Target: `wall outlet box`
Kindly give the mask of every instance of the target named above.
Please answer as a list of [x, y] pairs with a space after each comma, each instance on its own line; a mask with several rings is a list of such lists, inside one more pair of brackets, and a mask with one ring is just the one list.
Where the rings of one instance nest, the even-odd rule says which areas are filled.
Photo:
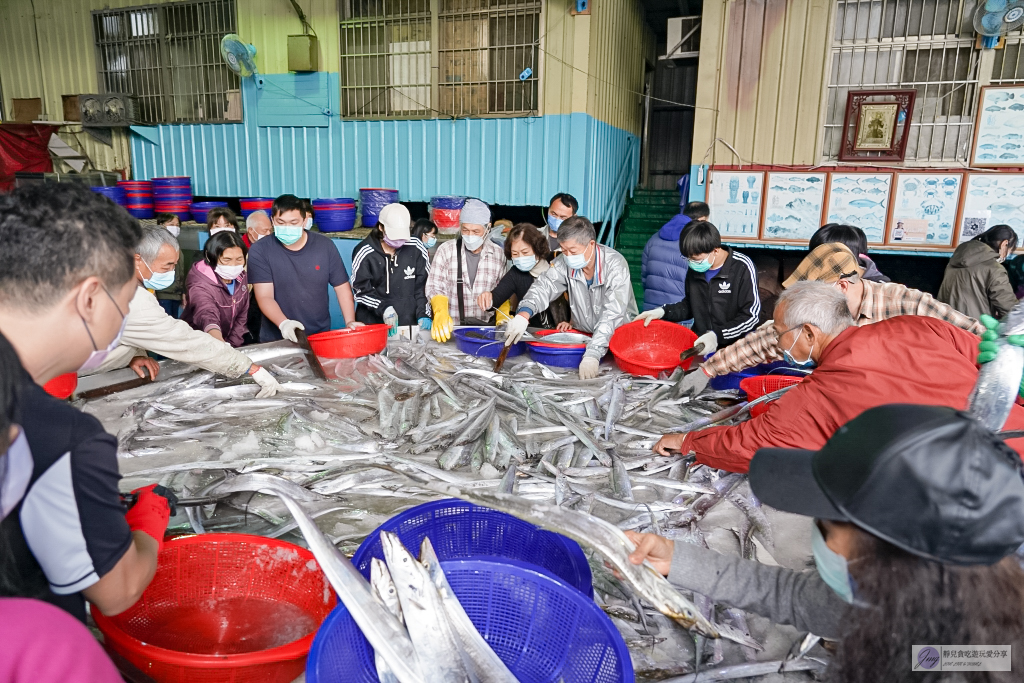
[[288, 70], [296, 72], [318, 71], [319, 59], [318, 41], [314, 35], [288, 35], [287, 39], [288, 53]]

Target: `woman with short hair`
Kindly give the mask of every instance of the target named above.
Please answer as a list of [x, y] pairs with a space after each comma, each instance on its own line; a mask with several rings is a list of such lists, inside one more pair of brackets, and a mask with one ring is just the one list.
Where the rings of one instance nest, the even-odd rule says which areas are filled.
[[240, 234], [233, 231], [222, 231], [210, 237], [205, 246], [202, 260], [196, 263], [189, 272], [186, 282], [187, 303], [181, 319], [193, 327], [235, 347], [243, 346], [243, 336], [247, 330], [247, 319], [250, 302], [245, 264], [248, 251]]

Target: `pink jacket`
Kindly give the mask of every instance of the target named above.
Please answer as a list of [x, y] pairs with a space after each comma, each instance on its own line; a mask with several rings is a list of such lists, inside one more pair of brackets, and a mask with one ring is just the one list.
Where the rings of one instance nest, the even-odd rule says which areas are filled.
[[206, 332], [216, 328], [220, 331], [225, 341], [235, 348], [243, 344], [243, 335], [247, 329], [247, 317], [250, 300], [247, 284], [247, 275], [244, 271], [234, 282], [234, 293], [229, 293], [227, 287], [205, 261], [198, 261], [190, 270], [186, 279], [186, 305], [181, 318], [195, 329]]

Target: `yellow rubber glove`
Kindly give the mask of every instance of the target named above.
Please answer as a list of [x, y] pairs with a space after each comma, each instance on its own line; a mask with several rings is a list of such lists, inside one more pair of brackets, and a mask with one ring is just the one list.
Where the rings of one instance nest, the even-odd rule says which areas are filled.
[[448, 297], [441, 295], [436, 295], [430, 299], [433, 312], [431, 331], [431, 336], [434, 341], [441, 343], [446, 342], [451, 338], [453, 322], [449, 312], [449, 304]]
[[497, 313], [495, 321], [495, 325], [500, 325], [508, 321], [511, 317], [510, 310], [511, 302], [507, 300], [497, 308]]

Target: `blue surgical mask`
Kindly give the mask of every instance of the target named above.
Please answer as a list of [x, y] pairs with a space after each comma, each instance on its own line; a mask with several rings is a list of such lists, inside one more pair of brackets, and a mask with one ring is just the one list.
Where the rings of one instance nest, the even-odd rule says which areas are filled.
[[432, 236], [426, 240], [425, 245], [428, 249], [433, 248], [436, 244], [437, 240], [436, 237]]
[[812, 526], [812, 550], [815, 564], [818, 572], [823, 580], [841, 599], [850, 604], [854, 604], [853, 582], [849, 573], [847, 559], [829, 548], [816, 522]]
[[290, 245], [295, 243], [301, 239], [304, 230], [303, 226], [290, 226], [274, 225], [274, 233], [279, 241], [286, 245]]
[[551, 231], [557, 232], [560, 226], [564, 221], [564, 219], [559, 218], [551, 214], [548, 214], [547, 219], [547, 224]]
[[786, 362], [797, 367], [812, 368], [817, 365], [811, 356], [813, 352], [814, 344], [812, 344], [809, 354], [806, 360], [802, 361], [798, 361], [792, 355], [791, 351], [799, 339], [798, 335], [792, 345], [787, 349], [783, 351], [783, 355]]
[[563, 252], [563, 257], [567, 266], [572, 269], [576, 270], [585, 268], [589, 261], [585, 250], [583, 253], [574, 255]]
[[156, 291], [165, 289], [174, 283], [176, 272], [173, 270], [163, 273], [158, 273], [153, 270], [151, 266], [143, 259], [143, 263], [150, 269], [151, 275], [149, 279], [144, 278], [143, 283], [144, 287]]
[[705, 273], [711, 268], [713, 261], [713, 251], [712, 253], [707, 254], [704, 260], [698, 261], [688, 260], [688, 267], [698, 273]]
[[515, 267], [521, 271], [528, 272], [532, 270], [537, 263], [537, 259], [535, 255], [513, 258], [512, 261]]
[[462, 237], [463, 242], [466, 248], [471, 251], [475, 251], [483, 245], [484, 238], [483, 236], [475, 235], [469, 235], [463, 234]]

